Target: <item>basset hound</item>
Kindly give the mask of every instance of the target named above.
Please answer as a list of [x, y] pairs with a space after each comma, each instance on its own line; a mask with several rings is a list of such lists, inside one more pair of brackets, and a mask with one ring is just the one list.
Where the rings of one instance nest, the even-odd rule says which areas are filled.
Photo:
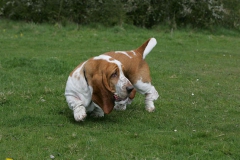
[[114, 102], [124, 103], [124, 104], [128, 103], [129, 99], [129, 95], [134, 88], [129, 80], [125, 77], [124, 72], [124, 68], [121, 62], [107, 55], [99, 55], [101, 56], [94, 57], [82, 63], [73, 70], [70, 74], [67, 81], [65, 91], [65, 95], [69, 108], [73, 110], [73, 114], [76, 121], [83, 121], [87, 115], [87, 112], [91, 112], [91, 116], [98, 117], [103, 117], [105, 112], [107, 114], [113, 110], [114, 106]]
[[158, 96], [159, 97], [158, 93], [155, 88], [151, 83], [151, 80], [149, 67], [145, 60], [144, 61], [145, 58], [155, 46], [157, 42], [155, 38], [151, 38], [141, 45], [141, 46], [134, 50], [128, 51], [116, 51], [110, 52], [103, 54], [110, 56], [115, 59], [119, 61], [123, 64], [124, 68], [124, 74], [130, 81], [133, 85], [135, 89], [132, 91], [129, 97], [130, 98], [126, 104], [126, 102], [122, 101], [116, 102], [114, 109], [119, 110], [125, 110], [127, 104], [131, 103], [131, 101], [135, 96], [137, 90], [140, 93], [145, 95], [145, 109], [150, 112], [153, 112], [155, 109], [154, 102], [152, 101], [157, 100]]

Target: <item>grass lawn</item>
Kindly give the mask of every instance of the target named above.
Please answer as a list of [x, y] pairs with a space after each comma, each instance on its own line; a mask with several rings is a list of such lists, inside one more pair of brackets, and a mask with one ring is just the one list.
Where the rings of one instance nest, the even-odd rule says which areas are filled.
[[[239, 159], [240, 155], [240, 34], [229, 30], [217, 30], [214, 34], [205, 31], [183, 30], [172, 31], [162, 27], [151, 30], [141, 29], [130, 26], [107, 28], [99, 26], [79, 26], [70, 24], [65, 27], [58, 25], [50, 25], [44, 24], [40, 25], [0, 20], [0, 159], [12, 158], [16, 160], [36, 159], [50, 159], [51, 155], [60, 160], [97, 159], [101, 160], [112, 159], [196, 159]], [[138, 94], [132, 104], [124, 111], [115, 111], [101, 119], [96, 119], [89, 117], [83, 122], [79, 123], [75, 122], [71, 111], [68, 107], [64, 95], [65, 84], [69, 73], [81, 62], [91, 57], [113, 50], [130, 50], [138, 47], [150, 37], [155, 37], [159, 43], [146, 58], [151, 70], [152, 82], [161, 97], [155, 102], [156, 112], [148, 113], [144, 108], [144, 96]]]

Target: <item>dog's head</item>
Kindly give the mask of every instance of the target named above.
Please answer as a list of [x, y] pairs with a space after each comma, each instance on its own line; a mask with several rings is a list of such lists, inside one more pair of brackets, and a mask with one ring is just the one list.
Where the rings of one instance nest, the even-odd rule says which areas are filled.
[[121, 101], [126, 99], [133, 89], [133, 87], [130, 81], [124, 76], [123, 71], [124, 68], [120, 62], [106, 55], [101, 55], [96, 57], [95, 57], [88, 60], [86, 64], [84, 66], [84, 74], [89, 85], [92, 89], [92, 99], [94, 103], [95, 103], [103, 109], [104, 113], [108, 114], [109, 113], [111, 112], [114, 106], [114, 102], [117, 101]]

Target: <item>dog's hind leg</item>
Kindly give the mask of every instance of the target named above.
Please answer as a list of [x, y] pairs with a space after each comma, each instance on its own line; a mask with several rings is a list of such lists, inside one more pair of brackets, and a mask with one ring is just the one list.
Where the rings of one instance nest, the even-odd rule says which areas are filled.
[[140, 80], [138, 80], [137, 83], [134, 84], [134, 86], [138, 92], [145, 95], [145, 109], [149, 112], [153, 112], [155, 109], [154, 103], [153, 101], [157, 100], [158, 96], [159, 97], [158, 93], [153, 85], [151, 85], [150, 81], [149, 83], [143, 82]]
[[131, 72], [132, 76], [129, 75], [128, 77], [130, 77], [130, 81], [131, 81], [134, 87], [137, 91], [138, 92], [144, 95], [145, 95], [145, 109], [150, 112], [152, 112], [155, 110], [154, 101], [159, 97], [158, 93], [155, 88], [151, 83], [150, 69], [149, 68], [148, 64], [144, 61], [142, 61], [139, 66], [141, 66], [138, 70], [138, 72]]
[[154, 86], [151, 86], [150, 90], [146, 93], [145, 94], [145, 109], [149, 112], [153, 112], [155, 109], [154, 102], [152, 101], [157, 100], [158, 96], [159, 97], [158, 93], [155, 88]]

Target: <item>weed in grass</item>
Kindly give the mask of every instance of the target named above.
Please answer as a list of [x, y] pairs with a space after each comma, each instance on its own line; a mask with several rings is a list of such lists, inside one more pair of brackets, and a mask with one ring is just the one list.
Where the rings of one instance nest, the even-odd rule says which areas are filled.
[[[100, 26], [79, 26], [72, 24], [61, 26], [44, 24], [40, 25], [0, 20], [0, 126], [0, 160], [9, 157], [15, 159], [48, 159], [53, 156], [57, 159], [239, 159], [240, 141], [239, 137], [240, 131], [240, 94], [239, 63], [240, 59], [239, 50], [239, 33], [226, 30], [217, 31], [217, 35], [211, 32], [191, 30], [171, 30], [161, 27], [151, 30], [141, 29], [130, 26], [107, 28]], [[151, 69], [152, 82], [161, 96], [155, 104], [157, 110], [153, 113], [146, 112], [144, 108], [144, 96], [138, 94], [132, 104], [123, 112], [114, 111], [103, 118], [97, 119], [89, 117], [82, 123], [75, 122], [71, 111], [67, 106], [64, 96], [65, 84], [69, 73], [81, 62], [91, 57], [113, 50], [130, 50], [136, 47], [150, 37], [154, 37], [158, 40], [158, 44], [146, 59]]]

